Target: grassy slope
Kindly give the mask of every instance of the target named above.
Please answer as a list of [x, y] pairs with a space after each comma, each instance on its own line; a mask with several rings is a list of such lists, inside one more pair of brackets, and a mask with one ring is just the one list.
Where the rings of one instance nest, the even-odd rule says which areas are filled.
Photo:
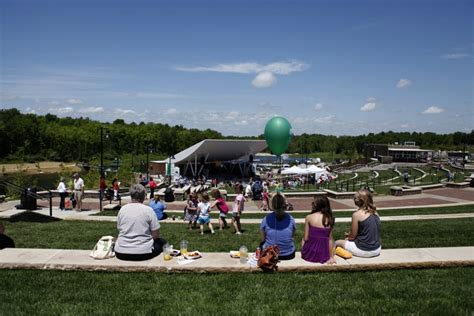
[[[17, 247], [30, 248], [92, 249], [99, 238], [104, 235], [117, 235], [116, 224], [111, 222], [61, 221], [47, 223], [29, 222], [4, 222], [7, 234], [15, 240]], [[457, 246], [472, 246], [474, 238], [474, 218], [462, 219], [436, 220], [389, 222], [384, 222], [382, 226], [382, 243], [384, 248], [440, 247]], [[178, 245], [180, 240], [185, 239], [190, 242], [190, 248], [202, 251], [217, 251], [224, 252], [237, 249], [242, 245], [246, 245], [250, 249], [255, 249], [259, 241], [259, 224], [243, 224], [244, 233], [241, 237], [232, 234], [233, 229], [227, 229], [223, 231], [217, 231], [216, 235], [206, 234], [202, 237], [197, 230], [187, 231], [185, 225], [163, 223], [161, 227], [161, 235], [174, 245]], [[342, 238], [344, 232], [349, 230], [349, 223], [341, 223], [336, 225], [334, 234], [335, 238]], [[298, 250], [303, 233], [303, 225], [298, 223], [295, 238]]]
[[0, 313], [5, 315], [24, 314], [69, 314], [73, 315], [106, 314], [141, 315], [172, 314], [216, 314], [221, 313], [234, 315], [249, 314], [289, 314], [293, 315], [342, 314], [429, 314], [468, 315], [474, 308], [472, 297], [474, 273], [474, 268], [456, 268], [450, 269], [416, 270], [369, 272], [335, 273], [239, 274], [205, 274], [115, 273], [100, 273], [49, 271], [0, 270]]

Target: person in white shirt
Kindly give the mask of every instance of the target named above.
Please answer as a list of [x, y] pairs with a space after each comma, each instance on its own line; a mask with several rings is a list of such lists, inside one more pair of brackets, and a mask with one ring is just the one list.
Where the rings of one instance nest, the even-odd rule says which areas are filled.
[[76, 206], [76, 211], [82, 211], [82, 201], [84, 193], [84, 182], [83, 180], [78, 173], [74, 173], [74, 197], [77, 203]]
[[61, 211], [64, 211], [65, 209], [65, 199], [67, 195], [67, 191], [66, 186], [64, 182], [64, 178], [62, 177], [61, 176], [60, 180], [57, 190], [60, 196], [60, 202], [59, 207]]
[[131, 202], [122, 207], [118, 214], [117, 221], [118, 237], [114, 249], [117, 258], [121, 260], [136, 261], [149, 260], [159, 255], [162, 251], [163, 247], [166, 243], [165, 239], [159, 238], [160, 232], [160, 225], [156, 216], [151, 207], [143, 204], [146, 196], [146, 189], [140, 184], [133, 184], [130, 189]]

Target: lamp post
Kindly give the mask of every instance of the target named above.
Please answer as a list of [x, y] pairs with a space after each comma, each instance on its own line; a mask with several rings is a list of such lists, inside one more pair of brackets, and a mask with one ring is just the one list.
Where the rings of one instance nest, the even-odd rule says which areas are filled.
[[172, 155], [169, 157], [169, 161], [167, 170], [167, 174], [169, 178], [169, 182], [171, 185], [171, 179], [172, 181], [171, 176], [172, 172], [171, 171], [171, 160], [176, 158], [173, 156], [175, 155]]
[[152, 145], [150, 144], [148, 144], [146, 150], [146, 169], [147, 167], [146, 174], [146, 178], [148, 182], [149, 180], [149, 153], [153, 152], [152, 151]]
[[[104, 177], [105, 178], [103, 162], [103, 150], [104, 130], [105, 132], [105, 136], [108, 140], [109, 136], [109, 131], [103, 127], [101, 125], [100, 130], [100, 164], [99, 173], [100, 177]], [[100, 211], [102, 211], [103, 207], [102, 206], [102, 201], [104, 192], [99, 188], [100, 193], [99, 196]]]

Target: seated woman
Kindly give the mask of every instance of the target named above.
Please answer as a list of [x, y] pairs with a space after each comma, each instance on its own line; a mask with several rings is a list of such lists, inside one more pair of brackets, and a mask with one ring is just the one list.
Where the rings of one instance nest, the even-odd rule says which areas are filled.
[[280, 193], [275, 193], [270, 200], [270, 206], [273, 212], [267, 215], [262, 221], [260, 225], [261, 238], [261, 242], [260, 246], [262, 251], [268, 247], [273, 245], [277, 245], [280, 251], [279, 260], [290, 260], [294, 258], [296, 249], [293, 238], [295, 233], [296, 227], [294, 218], [290, 215], [286, 213], [286, 209], [287, 205], [285, 197]]
[[333, 256], [333, 242], [332, 233], [335, 221], [332, 212], [328, 198], [325, 196], [315, 196], [312, 205], [312, 211], [310, 215], [306, 216], [304, 230], [304, 237], [302, 241], [302, 247], [301, 254], [303, 259], [310, 262], [329, 263], [335, 263], [335, 260]]
[[381, 226], [380, 219], [376, 211], [371, 193], [367, 190], [360, 190], [355, 194], [354, 201], [355, 204], [359, 209], [353, 213], [352, 218], [351, 231], [346, 234], [346, 239], [336, 241], [336, 246], [342, 247], [350, 252], [355, 256], [360, 257], [374, 257], [380, 255], [381, 247]]
[[167, 242], [159, 238], [159, 231], [160, 225], [157, 218], [151, 207], [142, 204], [146, 197], [146, 192], [145, 187], [140, 184], [131, 185], [130, 191], [131, 199], [131, 203], [124, 205], [118, 213], [117, 221], [118, 237], [115, 246], [115, 251], [117, 259], [132, 261], [138, 261], [147, 260], [155, 257], [161, 253], [163, 245]]

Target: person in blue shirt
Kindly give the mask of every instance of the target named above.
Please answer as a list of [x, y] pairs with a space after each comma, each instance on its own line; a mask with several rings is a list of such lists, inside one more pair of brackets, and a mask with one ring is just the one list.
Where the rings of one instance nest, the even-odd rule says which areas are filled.
[[279, 192], [272, 196], [270, 202], [270, 206], [273, 212], [267, 215], [262, 221], [260, 225], [261, 238], [261, 242], [260, 246], [262, 251], [268, 247], [273, 245], [277, 245], [280, 251], [278, 259], [281, 260], [290, 260], [294, 258], [296, 249], [294, 241], [294, 237], [296, 226], [294, 218], [290, 215], [286, 213], [287, 205], [286, 198]]
[[150, 201], [150, 202], [149, 206], [152, 208], [156, 215], [158, 219], [159, 220], [163, 220], [167, 218], [168, 216], [165, 212], [165, 211], [167, 207], [165, 203], [161, 201], [160, 202], [160, 198], [157, 192], [154, 195], [154, 199]]

